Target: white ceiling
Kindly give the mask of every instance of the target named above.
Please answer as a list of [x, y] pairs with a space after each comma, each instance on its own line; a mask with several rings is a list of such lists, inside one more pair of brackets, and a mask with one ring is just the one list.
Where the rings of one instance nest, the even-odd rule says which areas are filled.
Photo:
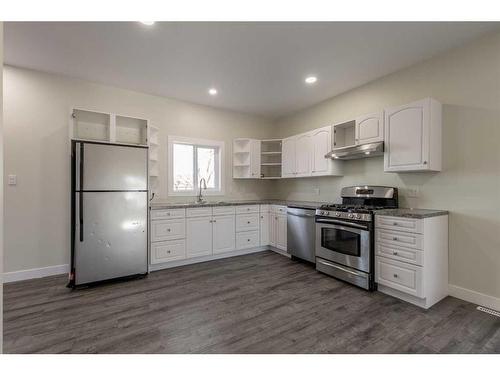
[[[79, 78], [125, 88], [217, 107], [272, 117], [278, 117], [306, 107], [437, 54], [499, 28], [499, 23], [236, 23], [157, 23], [150, 27], [134, 22], [18, 23], [6, 22], [5, 27], [5, 63]], [[304, 85], [304, 78], [310, 74], [318, 75], [318, 82], [311, 86]], [[207, 89], [213, 86], [220, 92], [216, 97], [208, 96]]]

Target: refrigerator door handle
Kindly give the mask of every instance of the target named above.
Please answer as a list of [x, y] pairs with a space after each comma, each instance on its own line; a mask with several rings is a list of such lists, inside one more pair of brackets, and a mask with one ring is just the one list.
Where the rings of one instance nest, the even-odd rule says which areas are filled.
[[[84, 163], [84, 144], [80, 142], [79, 173], [79, 178], [80, 190], [83, 190], [83, 185]], [[83, 234], [83, 195], [82, 191], [80, 191], [79, 198], [79, 221], [80, 235], [79, 233], [80, 238], [80, 242], [83, 242], [84, 235]]]

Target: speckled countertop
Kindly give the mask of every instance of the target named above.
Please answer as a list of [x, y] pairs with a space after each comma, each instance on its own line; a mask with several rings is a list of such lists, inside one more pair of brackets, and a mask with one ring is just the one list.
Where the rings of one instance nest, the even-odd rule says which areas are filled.
[[423, 209], [403, 208], [396, 209], [384, 209], [375, 211], [375, 215], [400, 217], [420, 219], [437, 216], [448, 215], [448, 211], [444, 210]]
[[182, 208], [205, 207], [230, 206], [244, 205], [261, 204], [269, 204], [282, 205], [290, 207], [294, 207], [310, 209], [315, 209], [325, 203], [323, 202], [312, 202], [298, 201], [276, 200], [270, 199], [272, 200], [246, 200], [224, 201], [208, 202], [204, 204], [197, 204], [193, 202], [188, 202], [186, 203], [180, 202], [154, 201], [150, 203], [150, 209], [165, 209]]

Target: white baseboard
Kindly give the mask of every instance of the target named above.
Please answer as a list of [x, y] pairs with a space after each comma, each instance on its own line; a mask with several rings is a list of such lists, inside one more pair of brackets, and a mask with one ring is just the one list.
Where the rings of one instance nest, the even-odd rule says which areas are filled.
[[449, 287], [449, 295], [469, 302], [483, 306], [488, 307], [495, 310], [500, 311], [500, 298], [495, 297], [471, 290], [454, 285], [450, 284]]
[[201, 257], [186, 259], [164, 263], [151, 265], [149, 267], [149, 271], [152, 272], [164, 269], [193, 264], [198, 263], [205, 262], [213, 260], [249, 254], [269, 250], [269, 246], [262, 246], [260, 247], [233, 251], [225, 253], [217, 254]]
[[39, 278], [49, 276], [64, 274], [69, 272], [69, 264], [60, 265], [24, 270], [11, 272], [7, 272], [3, 274], [3, 282], [6, 283], [25, 280]]

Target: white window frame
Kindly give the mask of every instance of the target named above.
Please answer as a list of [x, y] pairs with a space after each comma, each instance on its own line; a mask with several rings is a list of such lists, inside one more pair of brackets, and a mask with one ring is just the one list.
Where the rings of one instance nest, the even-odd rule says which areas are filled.
[[168, 196], [194, 196], [198, 195], [199, 189], [199, 181], [197, 181], [196, 154], [193, 160], [193, 170], [195, 175], [194, 190], [176, 191], [174, 189], [173, 166], [173, 144], [184, 144], [203, 147], [209, 147], [219, 148], [219, 154], [215, 156], [216, 169], [215, 173], [217, 177], [217, 164], [218, 168], [219, 189], [203, 189], [202, 194], [206, 196], [220, 196], [224, 195], [225, 191], [225, 141], [220, 141], [210, 140], [176, 136], [168, 136], [167, 159], [167, 176]]

